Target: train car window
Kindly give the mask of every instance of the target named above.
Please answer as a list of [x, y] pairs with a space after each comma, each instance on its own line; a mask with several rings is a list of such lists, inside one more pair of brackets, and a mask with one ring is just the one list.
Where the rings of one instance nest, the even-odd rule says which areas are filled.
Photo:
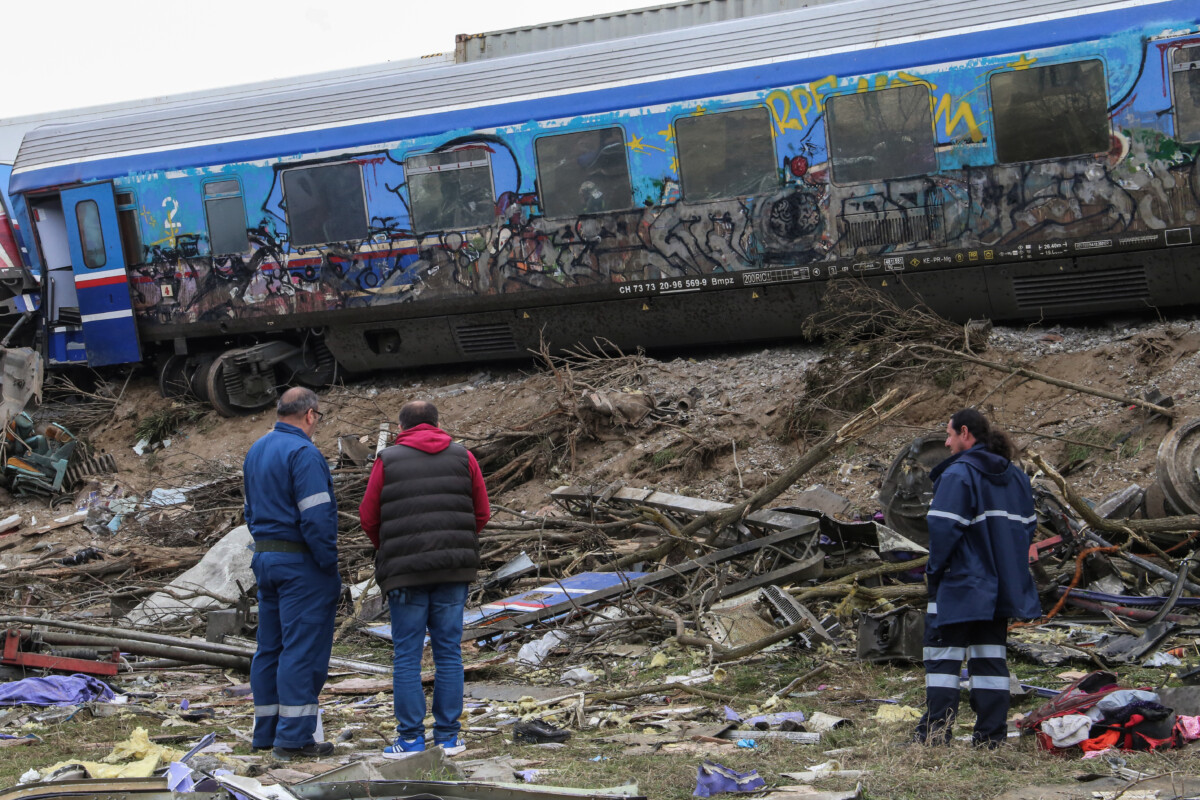
[[1184, 142], [1200, 142], [1200, 45], [1175, 49], [1172, 66], [1172, 80], [1176, 138]]
[[929, 89], [922, 84], [830, 97], [826, 102], [828, 141], [834, 183], [842, 185], [861, 182], [878, 181], [929, 174], [938, 171]]
[[997, 160], [1003, 164], [1093, 154], [1108, 151], [1111, 145], [1105, 72], [1101, 60], [1090, 60], [1017, 70], [995, 74], [990, 79], [993, 125]]
[[283, 191], [292, 246], [300, 246], [365, 239], [369, 233], [361, 168], [355, 161], [288, 170], [283, 173]]
[[90, 200], [83, 200], [76, 205], [76, 216], [83, 254], [84, 263], [87, 268], [94, 269], [106, 266], [106, 256], [105, 245], [97, 202]]
[[488, 152], [480, 147], [461, 150], [412, 156], [405, 161], [405, 171], [410, 197], [413, 229], [419, 232], [451, 230], [482, 227], [494, 223], [496, 216], [492, 175]]
[[140, 237], [138, 215], [135, 196], [132, 192], [116, 192], [116, 205], [119, 231], [126, 267], [132, 267], [143, 263], [143, 249]]
[[244, 203], [238, 181], [234, 180], [213, 181], [204, 185], [204, 200], [211, 255], [224, 255], [242, 253], [249, 249]]
[[674, 125], [679, 161], [683, 198], [689, 201], [703, 201], [768, 193], [779, 187], [779, 173], [776, 165], [770, 118], [766, 107], [754, 108], [684, 117], [675, 120]]
[[538, 176], [539, 198], [543, 212], [548, 217], [559, 217], [632, 208], [632, 192], [623, 131], [618, 126], [538, 138], [535, 144]]

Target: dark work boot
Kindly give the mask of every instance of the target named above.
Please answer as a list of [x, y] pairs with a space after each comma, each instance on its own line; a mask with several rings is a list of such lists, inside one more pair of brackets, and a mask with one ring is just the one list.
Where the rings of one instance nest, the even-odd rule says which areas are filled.
[[564, 742], [571, 736], [570, 731], [559, 729], [545, 722], [535, 720], [527, 722], [521, 720], [515, 724], [513, 732], [513, 743], [559, 743]]
[[332, 742], [313, 742], [301, 748], [290, 748], [274, 747], [273, 754], [277, 761], [290, 761], [298, 759], [313, 759], [331, 755], [335, 749]]

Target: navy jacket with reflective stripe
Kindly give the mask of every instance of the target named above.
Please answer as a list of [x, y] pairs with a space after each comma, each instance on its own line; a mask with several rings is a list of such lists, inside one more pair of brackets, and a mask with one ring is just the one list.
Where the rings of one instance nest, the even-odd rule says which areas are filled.
[[978, 444], [938, 465], [930, 474], [934, 481], [934, 495], [927, 518], [930, 535], [930, 555], [926, 570], [931, 601], [936, 603], [938, 625], [1003, 618], [1030, 619], [1041, 615], [1040, 601], [1028, 566], [1028, 554], [1037, 522], [1029, 478], [1009, 461]]
[[333, 571], [337, 565], [337, 510], [330, 470], [319, 450], [301, 429], [283, 422], [276, 422], [274, 429], [252, 445], [244, 461], [245, 518], [255, 540], [283, 540], [306, 544], [318, 566]]

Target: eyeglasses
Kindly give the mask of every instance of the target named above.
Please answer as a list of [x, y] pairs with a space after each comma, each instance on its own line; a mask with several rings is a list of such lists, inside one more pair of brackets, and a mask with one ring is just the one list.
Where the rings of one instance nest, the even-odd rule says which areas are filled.
[[317, 415], [318, 421], [319, 421], [323, 418], [324, 414], [320, 411], [315, 409], [310, 409], [313, 413]]

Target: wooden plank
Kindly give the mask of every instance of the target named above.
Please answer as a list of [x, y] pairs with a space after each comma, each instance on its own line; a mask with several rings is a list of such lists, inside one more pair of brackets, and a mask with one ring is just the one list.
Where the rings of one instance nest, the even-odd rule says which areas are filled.
[[11, 532], [4, 534], [6, 541], [0, 545], [0, 550], [10, 549], [20, 543], [22, 538], [46, 533], [64, 527], [83, 522], [86, 518], [87, 513], [85, 509], [66, 516], [57, 518], [48, 523]]
[[[608, 496], [604, 502], [646, 506], [668, 512], [696, 516], [706, 513], [717, 513], [732, 508], [731, 504], [646, 489], [622, 488]], [[783, 530], [799, 527], [813, 520], [812, 516], [763, 509], [755, 512], [742, 519], [743, 523], [769, 530]], [[587, 488], [564, 486], [551, 491], [551, 498], [559, 502], [595, 502], [608, 493], [607, 489], [598, 494]]]

